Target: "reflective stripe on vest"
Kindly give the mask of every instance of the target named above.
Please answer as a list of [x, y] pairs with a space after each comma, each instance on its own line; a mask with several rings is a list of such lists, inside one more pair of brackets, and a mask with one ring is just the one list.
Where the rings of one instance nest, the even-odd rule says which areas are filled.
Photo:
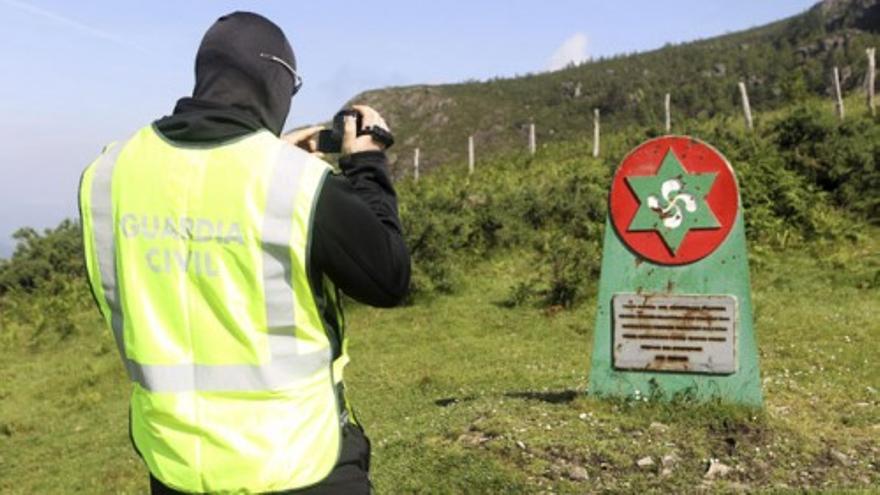
[[[272, 171], [262, 229], [263, 263], [263, 283], [271, 362], [261, 365], [207, 365], [191, 363], [172, 365], [153, 365], [137, 363], [126, 356], [121, 308], [117, 275], [112, 208], [112, 176], [119, 153], [123, 146], [117, 145], [104, 154], [96, 166], [91, 192], [93, 230], [104, 295], [111, 314], [111, 327], [130, 379], [153, 392], [267, 390], [281, 388], [330, 364], [329, 351], [298, 354], [294, 328], [293, 290], [290, 283], [291, 263], [289, 246], [294, 188], [284, 186], [297, 183], [303, 167], [290, 167], [288, 154], [280, 153]], [[342, 369], [348, 361], [347, 356], [339, 356], [334, 370], [341, 380]]]
[[348, 360], [344, 347], [339, 358], [331, 364], [332, 348], [307, 275], [313, 208], [330, 166], [264, 131], [235, 142], [205, 147], [178, 146], [165, 141], [152, 127], [146, 127], [124, 144], [108, 148], [84, 173], [79, 193], [88, 275], [102, 313], [113, 334], [133, 386], [130, 413], [132, 439], [152, 474], [166, 485], [183, 492], [274, 492], [308, 487], [326, 478], [337, 461], [341, 443], [340, 411], [336, 385]]

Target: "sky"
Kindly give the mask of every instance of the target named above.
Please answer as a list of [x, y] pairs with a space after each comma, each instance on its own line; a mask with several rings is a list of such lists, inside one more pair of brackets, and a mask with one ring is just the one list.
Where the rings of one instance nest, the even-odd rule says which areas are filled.
[[37, 0], [0, 0], [0, 62], [0, 257], [12, 254], [11, 233], [23, 225], [43, 229], [77, 214], [76, 197], [79, 175], [108, 142], [120, 140], [157, 118], [170, 113], [176, 99], [192, 92], [194, 56], [203, 32], [222, 14], [237, 10], [255, 11], [271, 19], [285, 31], [294, 49], [305, 85], [293, 101], [288, 128], [329, 119], [342, 104], [361, 91], [380, 87], [419, 84], [437, 84], [513, 76], [552, 70], [593, 58], [647, 50], [749, 28], [800, 13], [815, 3], [811, 0], [677, 0], [603, 1], [595, 0], [387, 1], [237, 1], [213, 0], [126, 2], [104, 0], [88, 2]]

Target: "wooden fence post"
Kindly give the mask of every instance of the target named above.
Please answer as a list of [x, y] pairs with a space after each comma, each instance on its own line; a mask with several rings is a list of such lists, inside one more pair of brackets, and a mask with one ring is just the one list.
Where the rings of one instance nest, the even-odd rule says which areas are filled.
[[414, 175], [414, 181], [418, 183], [420, 172], [419, 167], [420, 149], [415, 147], [413, 159]]
[[842, 93], [840, 83], [839, 72], [838, 67], [835, 66], [833, 69], [833, 83], [835, 95], [835, 104], [836, 112], [840, 120], [843, 120], [845, 115], [844, 104], [842, 97]]
[[875, 114], [874, 98], [876, 69], [875, 62], [875, 48], [869, 48], [866, 50], [868, 59], [867, 90], [867, 102], [871, 115], [874, 116]]
[[474, 169], [475, 156], [474, 149], [474, 139], [472, 134], [468, 138], [468, 169], [469, 175], [474, 173]]
[[747, 128], [751, 131], [753, 128], [753, 121], [746, 86], [744, 82], [739, 82], [738, 85], [741, 95], [743, 110]]
[[600, 151], [600, 111], [597, 107], [594, 111], [594, 128], [593, 151], [593, 157], [595, 158], [599, 157]]
[[665, 131], [668, 135], [671, 131], [671, 97], [670, 93], [665, 93], [665, 100], [664, 104], [665, 108]]
[[536, 144], [535, 127], [535, 123], [530, 123], [529, 132], [529, 138], [528, 145], [530, 154], [533, 155], [536, 153]]

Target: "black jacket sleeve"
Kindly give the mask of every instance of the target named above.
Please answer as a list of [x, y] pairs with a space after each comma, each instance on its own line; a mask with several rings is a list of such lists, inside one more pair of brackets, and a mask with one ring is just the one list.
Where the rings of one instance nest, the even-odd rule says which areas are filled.
[[398, 213], [396, 196], [387, 171], [387, 160], [384, 152], [361, 152], [339, 161], [342, 174], [328, 176], [318, 197], [314, 213], [314, 223], [310, 261], [315, 272], [326, 274], [339, 289], [359, 302], [380, 307], [390, 307], [400, 303], [407, 294], [410, 276], [410, 257], [404, 241]]

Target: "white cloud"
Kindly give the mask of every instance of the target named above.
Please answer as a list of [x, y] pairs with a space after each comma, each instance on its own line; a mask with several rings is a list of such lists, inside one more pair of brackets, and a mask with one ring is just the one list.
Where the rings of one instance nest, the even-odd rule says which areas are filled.
[[566, 39], [555, 51], [550, 58], [547, 66], [548, 70], [552, 71], [561, 69], [572, 63], [576, 64], [590, 59], [588, 51], [589, 40], [585, 34], [579, 32]]

